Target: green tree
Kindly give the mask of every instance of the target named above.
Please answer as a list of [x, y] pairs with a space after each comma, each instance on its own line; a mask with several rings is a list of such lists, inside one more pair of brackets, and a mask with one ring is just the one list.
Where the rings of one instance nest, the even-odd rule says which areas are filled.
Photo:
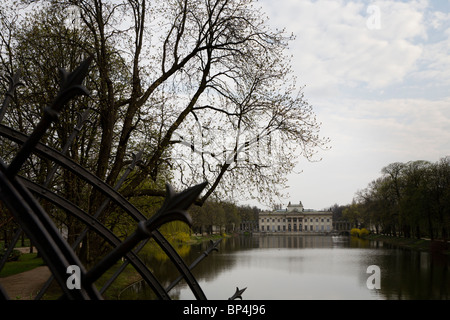
[[361, 207], [356, 201], [353, 201], [351, 205], [343, 210], [342, 214], [344, 218], [351, 222], [352, 222], [354, 228], [359, 228], [362, 222]]
[[429, 225], [429, 235], [433, 238], [431, 215], [432, 213], [429, 207], [430, 199], [429, 200], [428, 180], [430, 164], [429, 162], [421, 161], [407, 162], [403, 175], [404, 185], [404, 196], [400, 204], [401, 205], [403, 214], [399, 222], [402, 227], [403, 235], [406, 237], [410, 237], [414, 234], [417, 238], [421, 238], [421, 225], [423, 225], [423, 218], [427, 218]]
[[[278, 193], [295, 164], [294, 151], [299, 148], [303, 156], [311, 159], [318, 148], [324, 147], [328, 141], [319, 137], [319, 126], [312, 109], [296, 86], [285, 50], [293, 37], [282, 31], [270, 30], [264, 16], [251, 0], [220, 0], [208, 1], [176, 0], [162, 1], [130, 0], [112, 1], [90, 0], [21, 0], [15, 5], [2, 4], [0, 37], [1, 41], [1, 69], [7, 74], [22, 68], [27, 85], [15, 101], [14, 107], [7, 114], [3, 122], [28, 133], [58, 86], [57, 68], [71, 69], [90, 54], [94, 59], [86, 84], [91, 93], [91, 98], [77, 99], [43, 141], [61, 149], [76, 122], [77, 111], [91, 109], [91, 124], [85, 128], [71, 146], [69, 156], [91, 170], [110, 185], [115, 185], [135, 152], [143, 151], [143, 162], [120, 190], [123, 195], [139, 204], [137, 197], [160, 197], [164, 195], [164, 182], [170, 181], [177, 190], [204, 181], [209, 182], [198, 204], [205, 204], [212, 195], [222, 199], [245, 194], [265, 200]], [[54, 189], [94, 213], [103, 200], [101, 195], [65, 172], [54, 181]], [[43, 179], [50, 169], [50, 163], [39, 164], [32, 158], [30, 176], [36, 180]], [[115, 208], [108, 208], [100, 218], [104, 221], [112, 219], [111, 225], [117, 226]], [[72, 234], [78, 232], [74, 226]]]
[[432, 239], [439, 237], [447, 239], [449, 227], [448, 195], [450, 176], [448, 156], [435, 163], [424, 161], [411, 161], [407, 163], [395, 163], [383, 168], [381, 177], [371, 182], [366, 189], [358, 192], [358, 202], [366, 213], [371, 225], [375, 225], [380, 232], [395, 235], [420, 238], [426, 236]]
[[436, 225], [440, 227], [439, 230], [443, 239], [447, 241], [450, 230], [450, 157], [440, 159], [440, 161], [432, 165], [430, 170], [429, 187], [429, 196], [430, 200], [429, 205], [429, 209], [433, 211], [436, 218]]
[[238, 207], [233, 203], [227, 201], [223, 202], [222, 201], [222, 206], [225, 212], [225, 218], [226, 222], [225, 231], [227, 233], [231, 233], [235, 231], [239, 226], [241, 219], [238, 214]]

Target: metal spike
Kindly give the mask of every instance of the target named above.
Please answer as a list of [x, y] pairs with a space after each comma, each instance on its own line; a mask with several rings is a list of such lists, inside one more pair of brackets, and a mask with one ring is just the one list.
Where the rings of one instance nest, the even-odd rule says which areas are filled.
[[233, 296], [228, 299], [229, 300], [241, 299], [242, 301], [242, 296], [243, 292], [248, 288], [240, 289], [237, 287], [236, 286], [236, 291]]
[[18, 86], [24, 85], [20, 80], [21, 75], [21, 71], [19, 70], [11, 76], [6, 76], [6, 77], [9, 81], [9, 88], [7, 92], [5, 94], [5, 98], [1, 109], [0, 110], [0, 122], [2, 121], [8, 107], [9, 107], [12, 97], [13, 99], [14, 93], [15, 91]]

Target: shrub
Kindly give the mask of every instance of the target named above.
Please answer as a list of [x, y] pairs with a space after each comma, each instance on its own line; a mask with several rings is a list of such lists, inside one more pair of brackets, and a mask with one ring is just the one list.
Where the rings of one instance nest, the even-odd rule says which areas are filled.
[[[9, 256], [6, 261], [9, 262], [13, 261], [17, 261], [19, 258], [21, 254], [22, 253], [18, 250], [13, 250]], [[0, 258], [1, 260], [6, 253], [6, 250], [2, 251], [4, 252], [0, 252]]]
[[184, 232], [178, 232], [174, 234], [173, 234], [171, 238], [175, 241], [178, 242], [185, 243], [190, 241], [190, 235], [188, 233]]
[[357, 228], [352, 228], [350, 231], [350, 235], [353, 236], [359, 237], [360, 235], [361, 230]]
[[362, 228], [360, 231], [360, 237], [363, 237], [369, 235], [370, 231], [365, 228]]

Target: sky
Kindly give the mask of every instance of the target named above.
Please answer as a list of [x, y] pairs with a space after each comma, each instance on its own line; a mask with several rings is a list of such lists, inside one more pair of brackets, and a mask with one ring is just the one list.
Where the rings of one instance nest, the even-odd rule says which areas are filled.
[[[435, 162], [450, 154], [450, 0], [376, 1], [344, 0], [259, 0], [258, 3], [269, 18], [269, 24], [274, 28], [285, 28], [287, 33], [292, 33], [297, 37], [290, 45], [289, 53], [293, 55], [292, 64], [299, 86], [304, 86], [303, 93], [321, 123], [321, 136], [330, 139], [329, 150], [320, 150], [314, 158], [321, 161], [311, 162], [301, 156], [294, 173], [288, 176], [288, 198], [279, 201], [284, 205], [301, 201], [305, 208], [319, 210], [327, 208], [335, 204], [344, 205], [351, 203], [357, 191], [366, 188], [370, 182], [381, 176], [381, 169], [391, 163], [424, 160]], [[264, 204], [248, 203], [265, 209]]]
[[296, 170], [302, 173], [289, 175], [287, 191], [289, 195], [281, 204], [302, 202], [305, 208], [320, 210], [336, 204], [343, 205], [351, 203], [357, 191], [366, 188], [370, 182], [381, 176], [381, 169], [391, 163], [424, 160], [436, 162], [450, 153], [450, 0], [382, 1], [315, 0], [260, 0], [259, 3], [268, 16], [271, 25], [293, 33], [297, 37], [290, 45], [293, 68], [307, 100], [312, 105], [321, 127], [321, 136], [330, 138], [331, 149], [326, 151], [320, 150], [314, 158], [321, 161], [312, 162], [300, 157]]

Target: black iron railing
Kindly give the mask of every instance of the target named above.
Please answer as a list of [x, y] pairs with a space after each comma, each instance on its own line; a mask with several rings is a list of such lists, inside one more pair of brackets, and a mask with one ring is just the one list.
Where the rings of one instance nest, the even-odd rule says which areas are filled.
[[[207, 183], [202, 183], [179, 193], [175, 192], [170, 185], [166, 184], [166, 195], [164, 203], [155, 215], [148, 219], [117, 191], [141, 159], [142, 153], [135, 154], [132, 162], [114, 187], [110, 186], [93, 174], [66, 156], [67, 149], [88, 119], [88, 111], [79, 115], [79, 120], [61, 152], [39, 142], [53, 122], [57, 121], [59, 114], [70, 100], [89, 93], [82, 83], [87, 74], [92, 59], [88, 58], [76, 69], [70, 73], [61, 70], [61, 89], [51, 105], [45, 109], [42, 117], [32, 133], [27, 135], [0, 124], [0, 136], [21, 145], [20, 149], [8, 166], [0, 157], [0, 200], [6, 207], [20, 227], [0, 262], [0, 271], [23, 232], [36, 247], [51, 272], [51, 276], [35, 298], [41, 299], [51, 283], [56, 280], [63, 292], [62, 298], [71, 299], [102, 299], [105, 291], [121, 273], [127, 265], [131, 264], [160, 299], [170, 299], [169, 293], [183, 278], [192, 291], [196, 299], [207, 299], [191, 270], [213, 251], [217, 251], [220, 241], [210, 243], [209, 247], [189, 267], [158, 229], [163, 225], [172, 221], [181, 221], [191, 226], [192, 221], [187, 209], [198, 197]], [[53, 191], [49, 186], [58, 167], [65, 169], [87, 182], [107, 197], [94, 214], [90, 214]], [[161, 283], [137, 254], [150, 239], [154, 239], [178, 269], [180, 276], [165, 289]], [[88, 270], [84, 267], [75, 250], [84, 239], [88, 230], [94, 231], [114, 248], [101, 259], [98, 263]], [[136, 222], [136, 230], [132, 235], [122, 241], [98, 219], [101, 213], [111, 201]], [[85, 224], [85, 228], [71, 245], [64, 238], [49, 215], [39, 203], [38, 199], [44, 199], [73, 217]], [[38, 184], [22, 176], [18, 173], [32, 153], [52, 161], [53, 165], [43, 184]], [[20, 73], [9, 77], [9, 87], [0, 111], [0, 122], [3, 118], [16, 89], [20, 84]], [[102, 275], [122, 258], [124, 262], [99, 291], [94, 284]], [[74, 289], [67, 285], [68, 276], [67, 271], [70, 266], [78, 266], [80, 287]], [[241, 299], [243, 291], [236, 288], [236, 292], [230, 299]], [[0, 286], [0, 298], [9, 299], [7, 291]]]

